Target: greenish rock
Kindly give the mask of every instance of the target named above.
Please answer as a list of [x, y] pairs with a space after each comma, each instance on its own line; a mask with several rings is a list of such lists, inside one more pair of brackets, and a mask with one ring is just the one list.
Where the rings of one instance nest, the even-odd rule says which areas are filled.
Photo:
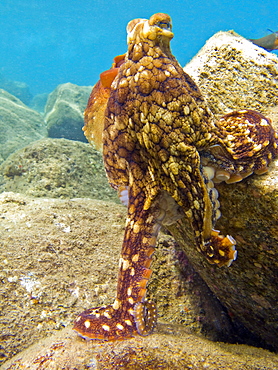
[[88, 86], [79, 86], [69, 83], [59, 85], [49, 96], [45, 108], [44, 118], [47, 125], [48, 132], [48, 136], [54, 138], [63, 138], [87, 142], [82, 130], [84, 123], [83, 113], [87, 104], [92, 88]]
[[32, 94], [31, 93], [28, 85], [24, 82], [18, 81], [14, 81], [7, 78], [4, 75], [0, 74], [0, 89], [3, 89], [23, 102], [24, 104], [29, 105], [30, 102], [32, 98]]
[[0, 140], [0, 163], [7, 158], [10, 154], [34, 141], [35, 141], [47, 136], [46, 126], [42, 116], [37, 112], [29, 108], [17, 98], [4, 90], [0, 89], [0, 133], [1, 131]]
[[218, 32], [209, 39], [203, 47], [184, 68], [185, 72], [189, 74], [197, 84], [207, 100], [210, 108], [215, 115], [223, 115], [233, 110], [242, 109], [253, 109], [265, 113], [271, 107], [278, 105], [278, 96], [277, 92], [278, 80], [278, 56], [259, 47], [232, 31], [227, 32]]
[[50, 94], [46, 93], [42, 93], [42, 94], [35, 95], [32, 99], [30, 103], [30, 107], [34, 110], [42, 114], [42, 115], [44, 114], [45, 106], [47, 102], [48, 96]]
[[21, 193], [38, 197], [59, 197], [63, 198], [86, 197], [111, 200], [117, 201], [117, 193], [108, 184], [102, 160], [101, 154], [89, 145], [81, 142], [63, 139], [52, 139], [48, 138], [37, 141], [17, 151], [8, 157], [0, 166], [0, 191], [12, 191]]

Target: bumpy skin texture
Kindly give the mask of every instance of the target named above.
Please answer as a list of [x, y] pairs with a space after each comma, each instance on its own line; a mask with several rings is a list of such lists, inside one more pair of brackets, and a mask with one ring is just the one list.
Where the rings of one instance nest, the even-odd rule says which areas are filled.
[[103, 131], [103, 155], [106, 170], [110, 184], [118, 190], [123, 201], [128, 207], [128, 212], [124, 240], [121, 254], [116, 301], [112, 306], [90, 309], [80, 314], [73, 329], [86, 338], [110, 340], [128, 338], [136, 333], [146, 335], [153, 331], [156, 321], [156, 310], [154, 304], [145, 300], [147, 282], [151, 275], [151, 259], [161, 224], [168, 225], [185, 216], [190, 219], [195, 235], [197, 248], [202, 252], [209, 262], [220, 266], [229, 265], [236, 258], [235, 241], [231, 236], [224, 237], [212, 228], [219, 215], [219, 204], [212, 180], [231, 182], [239, 181], [254, 172], [263, 173], [277, 152], [277, 136], [274, 132], [269, 121], [259, 113], [248, 110], [232, 113], [215, 122], [197, 86], [184, 71], [171, 53], [169, 43], [173, 36], [170, 16], [159, 12], [148, 19], [135, 19], [128, 24], [128, 50], [124, 60], [122, 55], [105, 75], [115, 78], [111, 86], [101, 79], [93, 91], [85, 113], [85, 134], [90, 142], [96, 135], [96, 130]]

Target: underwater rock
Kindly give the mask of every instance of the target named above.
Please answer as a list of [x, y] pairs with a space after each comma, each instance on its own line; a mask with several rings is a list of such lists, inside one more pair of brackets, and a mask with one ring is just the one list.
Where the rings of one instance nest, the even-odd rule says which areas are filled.
[[228, 113], [233, 110], [240, 109], [253, 109], [265, 113], [269, 107], [272, 107], [278, 104], [278, 96], [277, 92], [278, 80], [278, 56], [263, 49], [255, 45], [251, 42], [232, 31], [227, 32], [219, 32], [210, 38], [198, 53], [184, 68], [185, 72], [189, 74], [197, 84], [206, 98], [210, 108], [214, 114], [221, 115]]
[[[81, 310], [92, 305], [102, 305], [114, 299], [118, 261], [118, 256], [123, 236], [126, 210], [124, 206], [110, 202], [87, 199], [73, 199], [69, 200], [33, 198], [10, 192], [0, 194], [0, 212], [1, 216], [0, 233], [0, 258], [3, 267], [0, 271], [1, 284], [0, 289], [0, 336], [1, 340], [0, 355], [0, 362], [6, 360], [38, 340], [68, 325], [72, 328], [73, 321]], [[180, 251], [171, 237], [161, 235], [155, 255], [152, 278], [149, 287], [149, 292], [157, 302], [159, 309], [159, 322], [177, 326], [171, 327], [178, 341], [179, 330], [187, 329], [188, 333], [205, 334], [207, 339], [237, 341], [229, 317], [219, 302], [194, 271], [185, 256]], [[82, 343], [84, 351], [88, 344]], [[78, 336], [73, 331], [70, 337]], [[143, 341], [141, 336], [137, 341]]]
[[29, 105], [30, 102], [32, 98], [32, 94], [30, 92], [29, 87], [26, 83], [18, 81], [14, 81], [7, 78], [0, 74], [0, 89], [4, 89], [5, 90], [16, 97], [21, 100], [24, 104]]
[[[253, 175], [239, 183], [229, 185], [225, 184], [215, 185], [219, 191], [222, 216], [215, 226], [224, 233], [232, 235], [237, 241], [238, 258], [229, 269], [218, 269], [213, 266], [209, 266], [199, 253], [192, 248], [193, 239], [190, 235], [190, 227], [185, 219], [180, 225], [175, 225], [168, 227], [175, 238], [183, 248], [191, 263], [221, 302], [225, 305], [235, 320], [239, 319], [248, 329], [260, 337], [278, 352], [278, 309], [277, 305], [278, 297], [278, 274], [277, 270], [278, 244], [278, 196], [278, 160], [276, 159], [268, 173], [262, 176]], [[218, 115], [237, 109], [252, 108], [265, 113], [272, 120], [274, 128], [278, 131], [278, 97], [277, 93], [278, 79], [278, 57], [266, 51], [231, 31], [218, 33], [208, 40], [206, 44], [184, 69], [196, 82], [205, 96], [212, 111]]]
[[39, 113], [32, 110], [15, 97], [4, 90], [0, 89], [0, 133], [1, 131], [0, 140], [0, 162], [2, 157], [3, 161], [12, 153], [16, 150], [23, 147], [36, 140], [38, 140], [46, 136], [47, 134], [46, 126], [42, 117]]
[[87, 104], [92, 87], [82, 86], [78, 86], [70, 83], [66, 83], [58, 86], [49, 96], [45, 109], [45, 113], [44, 117], [48, 128], [48, 136], [54, 138], [63, 138], [87, 142], [82, 130], [84, 123], [83, 113]]
[[187, 220], [183, 219], [176, 224], [168, 227], [175, 239], [183, 249], [193, 266], [220, 301], [228, 310], [234, 320], [239, 320], [252, 332], [258, 336], [278, 352], [278, 339], [277, 335], [278, 329], [278, 267], [277, 263], [278, 255], [278, 159], [271, 165], [268, 173], [260, 176], [254, 175], [238, 183], [232, 184], [221, 184], [215, 185], [220, 195], [220, 199], [222, 217], [217, 221], [216, 228], [236, 239], [238, 255], [237, 260], [228, 268], [219, 268], [208, 264], [200, 253], [193, 246], [194, 238]]
[[42, 115], [44, 114], [45, 106], [46, 105], [49, 94], [47, 93], [41, 93], [43, 94], [38, 94], [33, 97], [30, 103], [30, 107], [36, 111], [42, 114]]
[[117, 193], [109, 186], [104, 169], [101, 154], [88, 144], [64, 139], [51, 139], [49, 138], [36, 141], [17, 151], [8, 157], [0, 166], [0, 191], [12, 191], [38, 197], [59, 197], [63, 198], [82, 197], [86, 197], [118, 201]]
[[92, 341], [86, 341], [80, 338], [69, 329], [65, 329], [53, 336], [40, 341], [19, 354], [2, 366], [3, 370], [27, 369], [31, 370], [44, 369], [54, 370], [58, 369], [79, 370], [91, 369], [106, 370], [142, 370], [167, 369], [176, 370], [187, 369], [202, 370], [206, 369], [219, 370], [227, 369], [232, 370], [276, 370], [278, 365], [278, 356], [262, 349], [240, 345], [235, 345], [211, 342], [198, 336], [190, 334], [178, 327], [170, 325], [158, 325], [158, 333], [145, 337], [136, 337], [128, 340], [103, 343]]

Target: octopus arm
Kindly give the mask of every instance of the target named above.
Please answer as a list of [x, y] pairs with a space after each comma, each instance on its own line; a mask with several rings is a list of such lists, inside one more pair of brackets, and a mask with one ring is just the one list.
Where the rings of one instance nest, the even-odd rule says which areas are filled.
[[212, 147], [209, 151], [214, 160], [213, 166], [220, 170], [216, 170], [215, 180], [223, 180], [230, 183], [239, 181], [253, 173], [260, 174], [267, 172], [270, 163], [278, 154], [278, 136], [271, 125], [271, 121], [260, 113], [252, 110], [241, 110], [232, 112], [222, 117], [216, 124], [223, 138], [222, 147], [218, 146]]
[[211, 178], [202, 171], [199, 154], [195, 147], [188, 145], [187, 147], [183, 142], [182, 149], [183, 153], [179, 153], [178, 157], [174, 159], [172, 158], [162, 166], [167, 174], [166, 178], [163, 174], [159, 175], [162, 182], [161, 186], [172, 196], [181, 208], [184, 214], [190, 221], [194, 231], [197, 248], [206, 258], [210, 263], [214, 263], [220, 266], [227, 265], [228, 267], [236, 257], [235, 244], [235, 240], [229, 236], [224, 237], [217, 231], [213, 229], [214, 214], [215, 191]]
[[90, 339], [97, 339], [110, 340], [123, 339], [131, 337], [136, 333], [143, 335], [147, 335], [152, 332], [156, 324], [157, 317], [155, 304], [145, 299], [147, 284], [152, 272], [150, 268], [157, 237], [160, 226], [156, 221], [155, 201], [153, 207], [148, 207], [144, 193], [141, 188], [136, 185], [129, 188], [129, 206], [124, 239], [119, 264], [119, 270], [117, 290], [117, 295], [113, 304], [105, 307], [99, 307], [90, 309], [85, 311], [78, 316], [74, 324], [74, 329], [83, 337]]

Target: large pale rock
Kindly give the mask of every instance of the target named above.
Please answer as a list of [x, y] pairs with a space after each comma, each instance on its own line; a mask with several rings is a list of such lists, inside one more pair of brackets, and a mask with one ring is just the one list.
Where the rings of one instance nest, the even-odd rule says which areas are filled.
[[[1, 216], [0, 233], [0, 258], [1, 262], [0, 277], [0, 334], [1, 340], [0, 361], [4, 361], [40, 339], [67, 325], [71, 326], [78, 313], [85, 309], [113, 302], [115, 295], [118, 270], [118, 260], [123, 238], [126, 211], [125, 207], [112, 203], [87, 199], [74, 199], [70, 200], [33, 198], [13, 193], [1, 193], [0, 198], [0, 212]], [[159, 323], [172, 324], [167, 332], [175, 333], [174, 341], [179, 342], [179, 333], [185, 328], [190, 332], [198, 333], [205, 332], [207, 338], [218, 340], [240, 342], [229, 317], [219, 302], [194, 271], [186, 258], [176, 246], [172, 238], [168, 236], [161, 236], [152, 267], [153, 273], [148, 293], [157, 302], [159, 314]], [[75, 345], [86, 352], [87, 344], [74, 340], [74, 347], [67, 348], [67, 354], [73, 353]], [[38, 356], [41, 345], [35, 348]], [[182, 340], [177, 347], [185, 346]], [[143, 342], [141, 337], [135, 344]], [[164, 340], [161, 336], [161, 347]]]
[[7, 158], [10, 154], [19, 149], [36, 140], [38, 140], [46, 136], [47, 134], [46, 126], [42, 117], [39, 113], [29, 108], [18, 99], [4, 90], [0, 89], [0, 133], [1, 131], [0, 140], [0, 162]]
[[105, 172], [102, 159], [102, 155], [88, 144], [70, 140], [62, 139], [53, 139], [47, 138], [32, 143], [10, 155], [0, 166], [0, 191], [12, 191], [39, 197], [59, 197], [63, 198], [82, 197], [87, 197], [101, 199], [108, 199], [118, 201], [117, 193], [109, 186]]
[[228, 32], [218, 32], [208, 40], [204, 46], [192, 60], [185, 66], [184, 70], [192, 77], [199, 87], [206, 98], [211, 109], [216, 115], [222, 115], [234, 110], [247, 108], [257, 110], [263, 113], [267, 111], [269, 107], [275, 107], [278, 103], [278, 56], [259, 47], [232, 31]]
[[[171, 226], [170, 230], [183, 249], [195, 268], [218, 298], [229, 310], [235, 319], [242, 321], [247, 328], [260, 337], [277, 351], [278, 347], [278, 308], [277, 304], [278, 298], [278, 191], [278, 159], [272, 165], [268, 174], [261, 176], [252, 176], [237, 184], [230, 185], [222, 184], [216, 186], [220, 193], [220, 199], [222, 216], [215, 227], [225, 234], [233, 235], [237, 242], [238, 258], [230, 268], [219, 268], [209, 265], [197, 251], [192, 246], [194, 242], [190, 227], [185, 219], [179, 224]], [[266, 51], [232, 32], [220, 32], [213, 36], [185, 68], [186, 72], [191, 75], [201, 89], [212, 111], [218, 115], [232, 110], [246, 108], [258, 109], [270, 117], [277, 132], [278, 126], [278, 113], [277, 109], [278, 101], [278, 60], [277, 56]]]
[[54, 138], [63, 138], [87, 142], [82, 130], [84, 123], [83, 113], [87, 104], [92, 88], [87, 86], [78, 86], [70, 83], [66, 83], [58, 86], [49, 96], [45, 109], [45, 113], [44, 117], [47, 124], [48, 132], [48, 136]]

